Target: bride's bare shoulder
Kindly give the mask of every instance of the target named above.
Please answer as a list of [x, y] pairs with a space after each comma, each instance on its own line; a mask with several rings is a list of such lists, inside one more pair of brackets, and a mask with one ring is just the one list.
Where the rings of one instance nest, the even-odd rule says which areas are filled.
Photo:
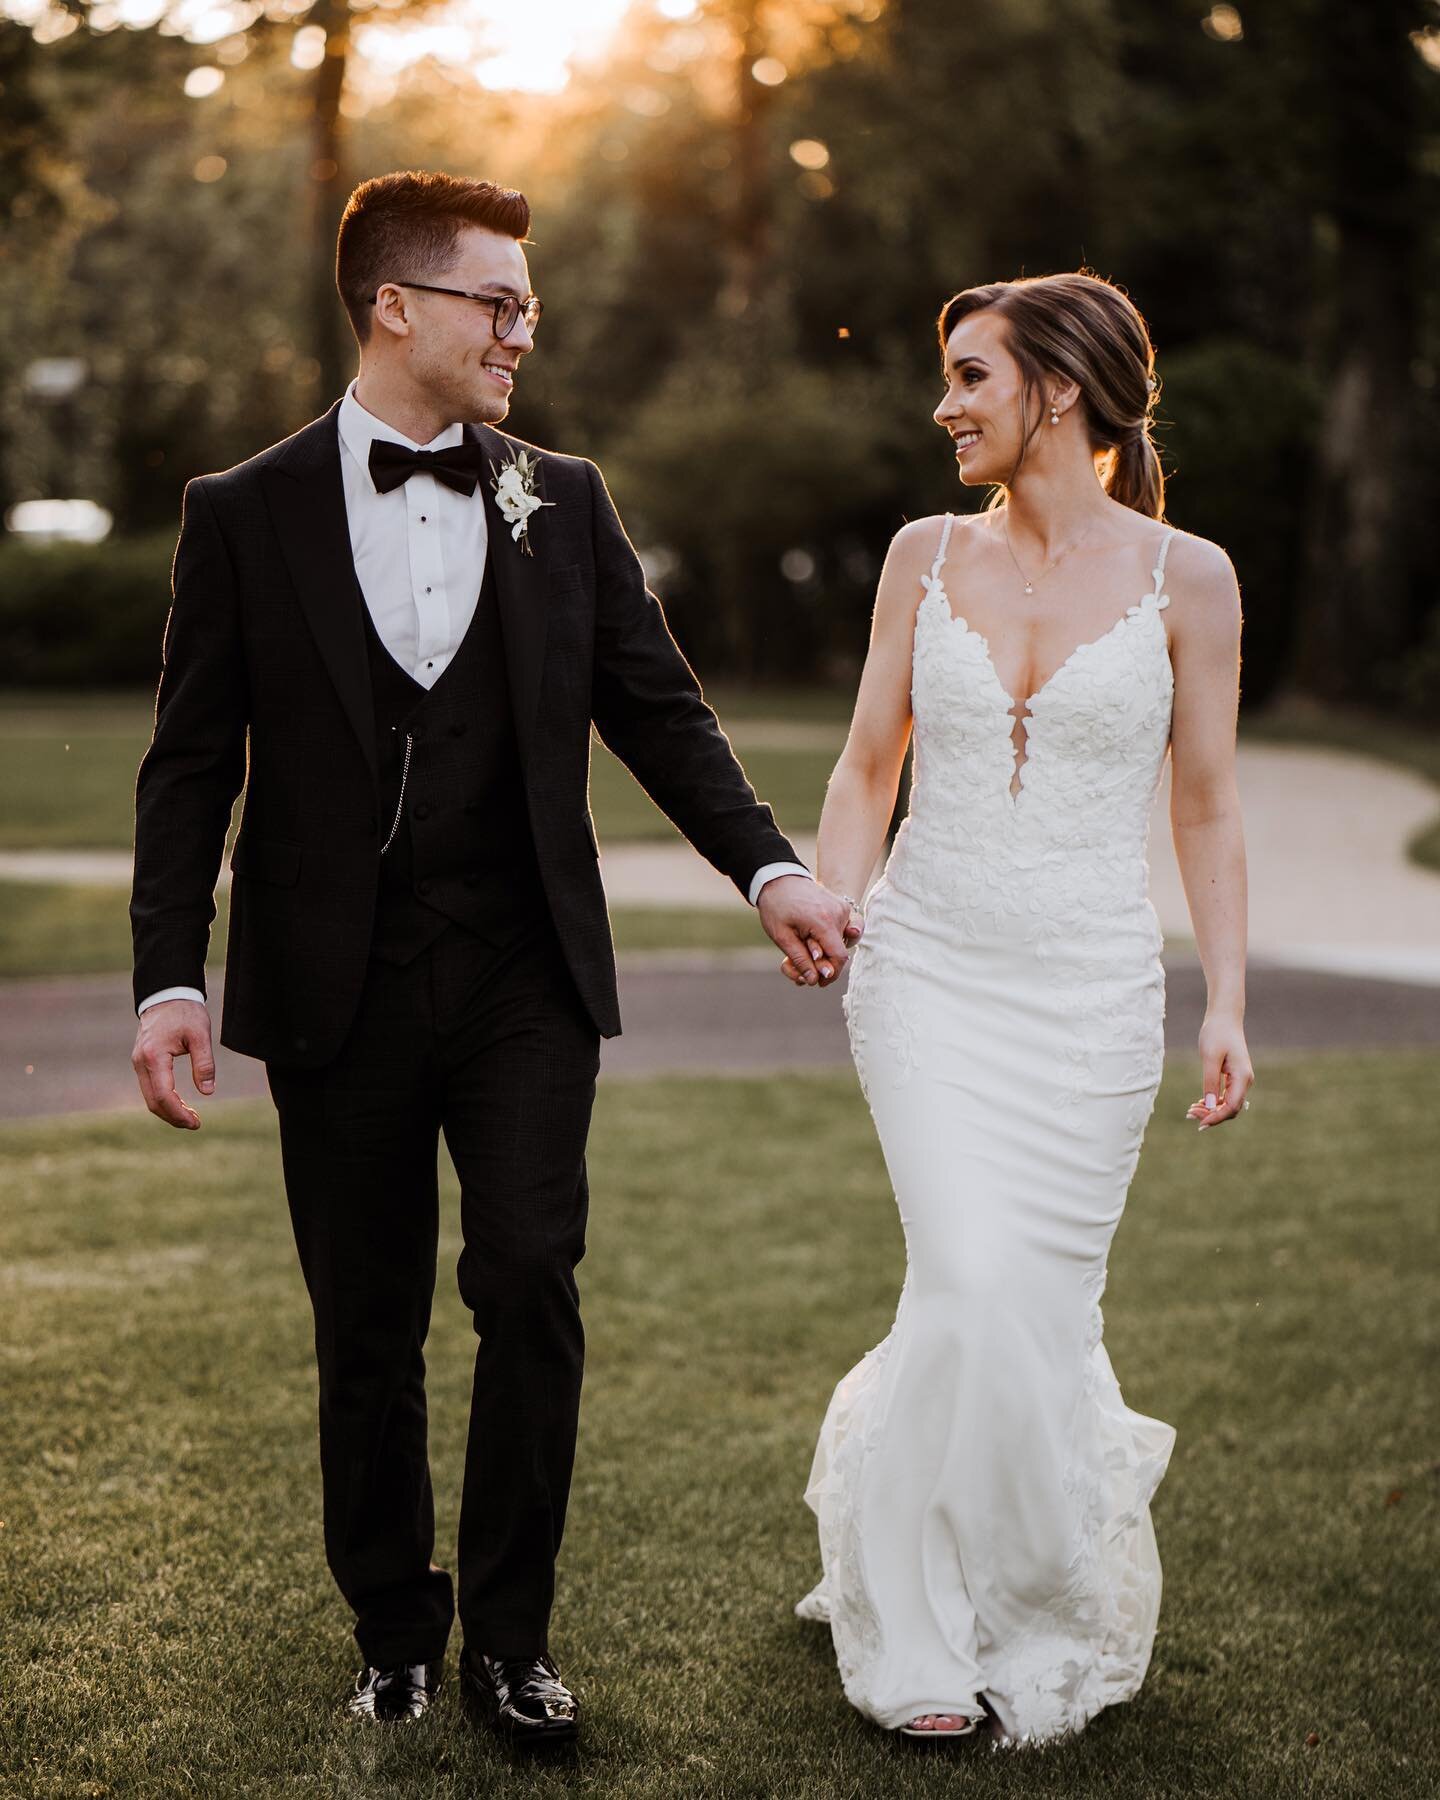
[[917, 577], [921, 573], [928, 573], [938, 554], [945, 537], [947, 518], [950, 522], [950, 535], [947, 547], [947, 557], [955, 552], [977, 528], [977, 514], [938, 514], [921, 517], [907, 522], [892, 538], [886, 560], [887, 572], [893, 567], [908, 577]]
[[891, 631], [909, 631], [925, 592], [924, 583], [936, 558], [944, 526], [944, 514], [909, 521], [894, 535], [888, 548], [878, 585], [874, 613], [876, 629], [887, 635]]
[[928, 568], [936, 553], [944, 528], [946, 515], [931, 515], [907, 521], [895, 534], [889, 546], [888, 559], [916, 562], [923, 560]]
[[1221, 546], [1202, 537], [1174, 529], [1167, 554], [1164, 586], [1177, 610], [1173, 623], [1179, 624], [1182, 619], [1194, 619], [1203, 630], [1231, 618], [1238, 621], [1240, 610], [1239, 584], [1231, 559]]

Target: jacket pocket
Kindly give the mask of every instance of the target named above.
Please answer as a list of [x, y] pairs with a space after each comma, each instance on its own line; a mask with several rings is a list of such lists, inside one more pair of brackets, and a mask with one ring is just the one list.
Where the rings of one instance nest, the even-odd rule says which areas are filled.
[[283, 887], [293, 886], [298, 884], [303, 850], [300, 845], [279, 840], [261, 838], [242, 832], [235, 843], [230, 865], [232, 872], [244, 878]]

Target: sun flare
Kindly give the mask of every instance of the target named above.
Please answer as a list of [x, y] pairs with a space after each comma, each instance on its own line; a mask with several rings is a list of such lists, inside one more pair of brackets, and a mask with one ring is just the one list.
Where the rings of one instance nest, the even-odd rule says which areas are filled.
[[[398, 75], [403, 69], [427, 57], [453, 68], [469, 67], [486, 88], [556, 93], [566, 85], [574, 59], [602, 52], [635, 0], [458, 0], [454, 6], [429, 12], [424, 21], [409, 25], [379, 20], [356, 29], [356, 40], [363, 56], [382, 75]], [[693, 9], [692, 0], [660, 0], [659, 10], [667, 17], [678, 17]]]

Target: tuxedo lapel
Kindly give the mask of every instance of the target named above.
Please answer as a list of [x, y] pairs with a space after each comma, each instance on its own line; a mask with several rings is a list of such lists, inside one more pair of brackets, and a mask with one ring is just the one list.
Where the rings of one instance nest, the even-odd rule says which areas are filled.
[[344, 497], [337, 421], [338, 405], [292, 438], [281, 456], [262, 470], [265, 492], [279, 542], [310, 628], [374, 777], [377, 773], [372, 697], [363, 623], [364, 600], [355, 573]]
[[[479, 482], [487, 512], [490, 560], [494, 571], [512, 705], [522, 759], [527, 755], [536, 716], [547, 632], [548, 571], [549, 561], [545, 510], [530, 514], [529, 554], [524, 554], [499, 509], [492, 484], [500, 468], [513, 457], [515, 447], [504, 436], [484, 426], [466, 426], [467, 439], [481, 446], [488, 460]], [[536, 493], [545, 499], [544, 467], [537, 459]]]

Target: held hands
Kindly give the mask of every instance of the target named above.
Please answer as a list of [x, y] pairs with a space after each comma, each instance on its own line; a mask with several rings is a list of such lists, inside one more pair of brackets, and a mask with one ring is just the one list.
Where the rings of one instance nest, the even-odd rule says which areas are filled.
[[188, 1055], [196, 1091], [208, 1097], [215, 1089], [215, 1062], [208, 1008], [194, 1000], [176, 999], [152, 1005], [140, 1016], [132, 1061], [148, 1110], [175, 1128], [195, 1130], [202, 1126], [198, 1113], [178, 1096], [174, 1080], [175, 1058]]
[[1254, 1076], [1239, 1016], [1206, 1016], [1199, 1038], [1204, 1083], [1203, 1098], [1192, 1103], [1185, 1117], [1198, 1121], [1200, 1131], [1229, 1121], [1248, 1105], [1247, 1097]]
[[837, 979], [848, 961], [849, 951], [863, 934], [863, 919], [850, 903], [809, 878], [796, 875], [775, 877], [762, 888], [756, 905], [765, 931], [784, 953], [780, 971], [796, 986], [827, 986]]

